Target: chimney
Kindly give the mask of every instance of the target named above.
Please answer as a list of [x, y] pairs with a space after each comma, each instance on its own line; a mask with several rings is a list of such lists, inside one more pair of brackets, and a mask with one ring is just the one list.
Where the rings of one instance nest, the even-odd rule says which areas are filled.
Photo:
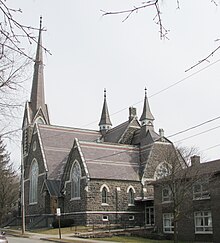
[[200, 164], [200, 156], [195, 155], [191, 157], [191, 166], [195, 166]]
[[132, 119], [133, 120], [134, 117], [137, 117], [136, 112], [136, 108], [134, 107], [129, 107], [129, 123]]
[[164, 137], [164, 131], [161, 127], [159, 130], [159, 132], [160, 138]]

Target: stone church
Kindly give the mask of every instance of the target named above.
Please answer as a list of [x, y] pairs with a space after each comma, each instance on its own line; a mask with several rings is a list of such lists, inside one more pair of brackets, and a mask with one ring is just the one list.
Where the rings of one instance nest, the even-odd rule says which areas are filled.
[[47, 106], [45, 103], [42, 37], [42, 30], [40, 26], [30, 99], [25, 106], [22, 128], [22, 150], [24, 169], [24, 194], [26, 223], [29, 228], [50, 226], [56, 215], [56, 209], [60, 208], [62, 217], [74, 219], [75, 224], [82, 225], [110, 223], [121, 223], [126, 222], [127, 225], [154, 225], [153, 188], [150, 183], [156, 179], [164, 168], [165, 161], [158, 156], [156, 151], [169, 146], [174, 148], [172, 142], [164, 137], [163, 128], [157, 133], [154, 129], [154, 118], [151, 112], [146, 92], [144, 97], [142, 114], [139, 120], [134, 107], [130, 107], [128, 119], [123, 123], [113, 127], [110, 119], [107, 102], [106, 91], [104, 93], [103, 107], [100, 115], [99, 130], [65, 127], [51, 124]]

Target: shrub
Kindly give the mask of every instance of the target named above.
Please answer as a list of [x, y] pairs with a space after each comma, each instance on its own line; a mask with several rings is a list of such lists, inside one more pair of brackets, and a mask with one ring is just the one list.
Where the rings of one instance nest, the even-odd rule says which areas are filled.
[[[63, 227], [69, 227], [73, 226], [74, 222], [74, 219], [66, 218], [67, 219], [63, 218], [63, 220], [61, 217], [60, 222], [60, 226]], [[52, 227], [54, 228], [58, 228], [59, 226], [59, 222], [57, 218], [56, 220], [52, 222]]]

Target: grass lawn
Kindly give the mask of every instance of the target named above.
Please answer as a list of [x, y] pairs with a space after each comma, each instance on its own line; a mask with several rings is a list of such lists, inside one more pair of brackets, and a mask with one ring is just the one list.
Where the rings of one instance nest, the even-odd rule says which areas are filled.
[[115, 242], [128, 243], [170, 243], [174, 241], [155, 240], [152, 240], [144, 238], [139, 237], [125, 236], [113, 236], [115, 237], [103, 238], [99, 238], [95, 240], [100, 240], [108, 242], [115, 241]]
[[[85, 232], [92, 231], [92, 227], [78, 226], [76, 227], [72, 226], [74, 227], [69, 227], [61, 228], [61, 233], [64, 234], [73, 234], [77, 232]], [[54, 235], [58, 234], [58, 228], [52, 228], [48, 229], [35, 229], [31, 231], [34, 232], [42, 234], [49, 234]]]
[[[127, 243], [171, 243], [174, 241], [164, 240], [153, 240], [140, 237], [126, 236], [112, 236], [114, 237], [98, 238], [92, 238], [92, 239], [109, 242], [114, 242]], [[78, 228], [72, 227], [61, 228], [61, 233], [64, 234], [73, 234], [73, 236], [75, 232], [85, 232], [92, 231], [92, 227], [78, 226], [76, 227]], [[34, 232], [44, 234], [57, 235], [58, 237], [58, 230], [57, 228], [55, 229], [42, 229], [31, 231]], [[70, 240], [65, 240], [62, 242], [70, 242], [74, 243], [74, 242], [78, 243], [80, 241]], [[86, 243], [88, 242], [89, 243], [90, 242], [89, 238], [88, 240], [82, 241]], [[180, 242], [178, 243], [182, 243], [184, 242]]]

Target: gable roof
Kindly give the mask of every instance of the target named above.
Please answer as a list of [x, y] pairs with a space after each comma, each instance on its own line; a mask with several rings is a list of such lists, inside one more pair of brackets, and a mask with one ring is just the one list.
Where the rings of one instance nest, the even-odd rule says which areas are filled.
[[105, 143], [106, 142], [117, 143], [129, 144], [132, 144], [133, 137], [135, 133], [139, 128], [140, 130], [140, 125], [135, 117], [130, 121], [127, 121], [109, 130], [106, 134], [104, 138]]
[[96, 141], [100, 136], [100, 132], [96, 131], [83, 129], [54, 126], [41, 124], [38, 124], [39, 136], [46, 161], [48, 169], [48, 178], [58, 179], [61, 178], [62, 172], [69, 153], [72, 147], [75, 138], [81, 139], [87, 141]]
[[220, 160], [213, 160], [215, 161], [210, 161], [202, 163], [201, 163], [194, 165], [189, 166], [191, 167], [186, 168], [187, 172], [189, 177], [194, 175], [195, 173], [196, 172], [198, 176], [201, 175], [205, 175], [207, 174], [211, 176], [211, 175], [220, 173]]
[[60, 180], [45, 180], [42, 188], [44, 188], [44, 186], [46, 187], [50, 195], [50, 196], [54, 196], [59, 197], [61, 196], [60, 189]]
[[97, 143], [91, 142], [79, 141], [79, 145], [83, 155], [90, 177], [96, 179], [112, 179], [119, 180], [136, 181], [140, 181], [139, 174], [139, 148], [135, 146], [123, 145], [118, 145], [107, 143]]

